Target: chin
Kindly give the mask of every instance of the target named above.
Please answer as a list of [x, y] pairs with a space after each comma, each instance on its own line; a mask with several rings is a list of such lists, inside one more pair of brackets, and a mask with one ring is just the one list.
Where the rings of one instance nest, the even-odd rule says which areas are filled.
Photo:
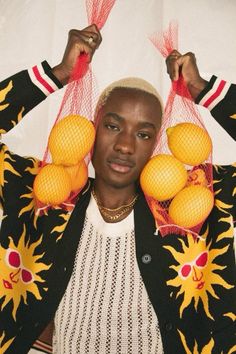
[[127, 188], [127, 187], [136, 185], [138, 180], [139, 179], [135, 179], [123, 180], [121, 178], [113, 179], [109, 179], [109, 181], [106, 177], [106, 180], [105, 180], [107, 184], [114, 188], [119, 189]]

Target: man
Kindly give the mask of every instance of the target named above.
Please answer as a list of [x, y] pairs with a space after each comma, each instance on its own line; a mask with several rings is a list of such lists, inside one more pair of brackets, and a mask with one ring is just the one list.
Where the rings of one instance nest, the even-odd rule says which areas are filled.
[[[39, 167], [39, 161], [14, 155], [2, 143], [1, 152], [1, 200], [4, 213], [0, 238], [0, 274], [1, 278], [0, 297], [1, 310], [0, 331], [0, 347], [3, 353], [26, 353], [42, 333], [34, 348], [51, 352], [50, 329], [54, 328], [53, 349], [54, 353], [193, 353], [233, 353], [235, 349], [235, 318], [236, 314], [235, 277], [235, 265], [233, 245], [233, 221], [235, 217], [235, 166], [215, 167], [214, 172], [215, 205], [197, 240], [187, 236], [169, 235], [163, 238], [159, 235], [154, 235], [155, 223], [138, 183], [139, 175], [152, 153], [161, 124], [162, 106], [158, 93], [151, 85], [140, 79], [131, 78], [114, 83], [103, 93], [98, 105], [98, 125], [92, 162], [95, 170], [95, 180], [90, 180], [81, 193], [72, 214], [60, 209], [50, 209], [46, 215], [36, 216], [32, 186]], [[1, 132], [7, 131], [26, 113], [43, 100], [49, 84], [53, 91], [67, 82], [76, 59], [81, 52], [86, 52], [91, 59], [101, 40], [100, 34], [94, 25], [82, 31], [71, 30], [63, 61], [51, 70], [46, 62], [42, 63], [40, 83], [32, 71], [19, 73], [0, 84], [1, 110]], [[175, 50], [167, 60], [168, 71], [172, 79], [177, 79], [180, 69], [194, 99], [206, 103], [211, 96], [212, 113], [224, 126], [231, 135], [235, 137], [235, 109], [234, 98], [236, 94], [235, 86], [231, 85], [220, 100], [218, 80], [214, 76], [208, 84], [200, 77], [193, 54], [182, 55]]]

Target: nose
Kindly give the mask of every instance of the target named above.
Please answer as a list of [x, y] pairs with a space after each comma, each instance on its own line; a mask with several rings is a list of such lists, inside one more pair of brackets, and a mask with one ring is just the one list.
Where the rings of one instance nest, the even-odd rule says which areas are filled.
[[114, 150], [123, 154], [128, 154], [132, 155], [135, 151], [135, 139], [132, 135], [127, 132], [120, 132], [116, 138], [116, 140], [114, 146]]
[[11, 272], [9, 278], [10, 276], [10, 278], [13, 283], [17, 283], [19, 280], [19, 274], [21, 270], [20, 268], [15, 272]]
[[203, 277], [203, 273], [194, 266], [193, 267], [193, 275], [192, 277], [193, 281], [197, 282], [201, 280]]

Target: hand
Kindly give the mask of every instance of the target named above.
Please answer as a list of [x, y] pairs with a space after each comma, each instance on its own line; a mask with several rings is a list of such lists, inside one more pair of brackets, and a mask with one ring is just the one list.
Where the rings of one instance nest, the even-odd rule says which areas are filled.
[[95, 51], [99, 46], [102, 40], [101, 34], [94, 24], [87, 27], [82, 30], [77, 30], [73, 29], [69, 31], [68, 40], [66, 48], [61, 63], [53, 68], [52, 71], [53, 73], [62, 84], [63, 85], [67, 84], [77, 59], [80, 55], [80, 54], [84, 53], [88, 55], [89, 62], [91, 61]]
[[207, 85], [207, 81], [202, 78], [199, 73], [198, 67], [197, 67], [195, 55], [193, 53], [189, 52], [183, 55], [180, 54], [177, 50], [173, 50], [170, 54], [166, 59], [167, 71], [171, 79], [171, 80], [175, 81], [179, 79], [179, 75], [182, 74], [184, 80], [193, 99], [195, 100], [196, 98], [205, 87]]

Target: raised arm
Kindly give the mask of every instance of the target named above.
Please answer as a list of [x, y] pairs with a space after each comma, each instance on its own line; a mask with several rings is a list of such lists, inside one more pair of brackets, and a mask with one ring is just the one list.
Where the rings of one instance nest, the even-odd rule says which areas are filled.
[[[86, 53], [90, 62], [94, 53], [101, 42], [101, 36], [95, 25], [91, 25], [83, 30], [70, 30], [66, 48], [61, 62], [52, 69], [46, 61], [29, 70], [25, 70], [18, 73], [0, 83], [0, 134], [4, 134], [14, 127], [22, 118], [26, 114], [46, 98], [50, 94], [67, 83], [78, 57], [82, 53]], [[5, 144], [0, 143], [0, 204], [4, 210], [8, 196], [6, 185], [8, 187], [7, 179], [5, 172], [9, 175], [10, 170], [12, 176], [21, 176], [27, 169], [31, 169], [37, 165], [38, 161], [17, 156], [10, 152]]]
[[82, 30], [70, 30], [67, 44], [61, 63], [56, 66], [51, 70], [54, 75], [61, 83], [63, 85], [67, 84], [77, 59], [80, 55], [80, 54], [84, 53], [88, 55], [88, 60], [91, 61], [95, 51], [99, 46], [102, 40], [101, 34], [95, 25], [91, 25]]
[[212, 115], [216, 120], [228, 133], [232, 137], [236, 140], [236, 85], [228, 83], [225, 81], [220, 79], [213, 75], [209, 83], [201, 77], [196, 63], [196, 59], [194, 53], [188, 53], [181, 55], [178, 51], [174, 50], [167, 58], [166, 63], [167, 67], [167, 71], [172, 81], [173, 80], [178, 80], [180, 73], [181, 73], [185, 81], [194, 101], [198, 104], [202, 105], [210, 110]]
[[35, 66], [29, 70], [25, 70], [18, 73], [5, 80], [0, 83], [0, 134], [7, 132], [17, 124], [22, 118], [26, 114], [41, 102], [49, 95], [67, 83], [78, 56], [82, 53], [88, 54], [89, 61], [91, 61], [94, 53], [101, 42], [101, 35], [95, 25], [92, 25], [82, 30], [72, 30], [69, 32], [67, 45], [61, 63], [52, 68], [49, 65], [46, 61], [40, 64]]

